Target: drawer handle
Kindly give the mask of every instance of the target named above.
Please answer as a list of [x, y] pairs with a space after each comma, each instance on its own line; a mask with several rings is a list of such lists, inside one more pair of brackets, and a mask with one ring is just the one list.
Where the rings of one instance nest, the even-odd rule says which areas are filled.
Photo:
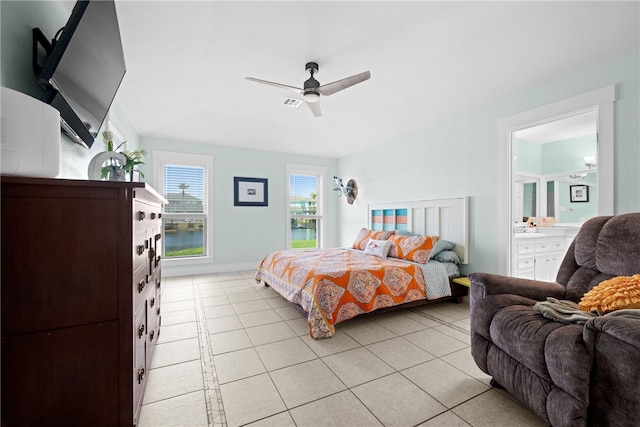
[[156, 233], [155, 238], [156, 241], [161, 240], [161, 236], [162, 238], [161, 234], [157, 234]]
[[141, 255], [143, 254], [145, 250], [145, 246], [143, 245], [137, 245], [136, 250], [137, 255]]
[[138, 214], [138, 219], [139, 221], [143, 221], [145, 219], [145, 215], [146, 216], [144, 211], [139, 211]]
[[155, 304], [155, 298], [151, 298], [150, 303], [150, 307], [153, 307]]
[[144, 368], [140, 368], [139, 367], [137, 376], [138, 378], [138, 384], [140, 384], [144, 378], [145, 376], [145, 370]]
[[143, 324], [142, 323], [139, 327], [138, 332], [138, 338], [141, 338], [144, 333], [145, 329], [145, 325]]
[[156, 218], [156, 215], [153, 211], [150, 215], [150, 217], [152, 220]]
[[161, 282], [158, 280], [156, 283], [156, 288], [160, 289], [159, 288], [161, 287]]
[[150, 341], [153, 341], [155, 332], [155, 330], [153, 330], [152, 332], [151, 330], [150, 337]]
[[138, 285], [138, 291], [140, 294], [143, 290], [145, 288], [146, 284], [145, 280], [141, 280]]

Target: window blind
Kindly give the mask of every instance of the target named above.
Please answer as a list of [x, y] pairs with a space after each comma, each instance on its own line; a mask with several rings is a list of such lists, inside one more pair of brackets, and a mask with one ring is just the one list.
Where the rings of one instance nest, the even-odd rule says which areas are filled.
[[203, 167], [178, 166], [174, 165], [164, 165], [164, 197], [170, 202], [165, 207], [165, 212], [169, 213], [205, 213], [205, 171]]
[[289, 176], [290, 183], [289, 190], [290, 211], [291, 215], [311, 215], [316, 214], [316, 207], [318, 190], [317, 186], [318, 180], [318, 176], [302, 175], [292, 175]]

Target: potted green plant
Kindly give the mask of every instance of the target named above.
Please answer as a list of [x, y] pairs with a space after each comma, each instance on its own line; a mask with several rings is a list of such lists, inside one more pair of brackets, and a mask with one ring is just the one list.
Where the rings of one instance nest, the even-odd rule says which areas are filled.
[[[134, 171], [137, 171], [141, 177], [145, 177], [136, 166], [144, 163], [143, 159], [146, 154], [146, 150], [138, 149], [133, 151], [127, 151], [125, 150], [118, 153], [124, 156], [125, 161], [121, 164], [118, 162], [111, 161], [110, 164], [103, 166], [101, 172], [102, 179], [119, 180], [117, 181], [125, 180], [128, 174], [130, 181], [133, 181]], [[110, 131], [103, 131], [103, 137], [107, 151], [117, 152], [126, 142], [125, 140], [114, 149], [113, 136]]]
[[121, 153], [125, 156], [126, 160], [125, 165], [124, 163], [123, 168], [128, 175], [129, 175], [130, 181], [134, 181], [134, 171], [137, 171], [142, 178], [144, 175], [136, 166], [144, 163], [143, 158], [146, 154], [145, 150], [139, 149], [132, 151], [124, 151]]

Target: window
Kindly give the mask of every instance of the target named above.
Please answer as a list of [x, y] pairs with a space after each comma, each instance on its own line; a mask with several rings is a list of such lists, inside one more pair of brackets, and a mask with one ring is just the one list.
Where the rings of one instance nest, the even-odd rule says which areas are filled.
[[287, 165], [287, 213], [287, 237], [288, 247], [293, 249], [322, 247], [323, 243], [323, 214], [322, 209], [324, 176], [326, 172], [325, 168], [299, 165]]
[[211, 186], [210, 179], [212, 172], [213, 158], [208, 156], [195, 156], [176, 153], [164, 153], [154, 152], [154, 159], [158, 173], [158, 189], [169, 202], [163, 208], [163, 260], [190, 259], [205, 259], [211, 253], [210, 244], [212, 240], [209, 235], [209, 225], [210, 199], [208, 190]]

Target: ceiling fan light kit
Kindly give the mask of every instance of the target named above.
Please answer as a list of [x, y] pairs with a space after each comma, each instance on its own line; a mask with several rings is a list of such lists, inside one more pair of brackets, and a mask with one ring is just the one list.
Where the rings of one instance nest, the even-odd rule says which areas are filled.
[[306, 102], [318, 102], [320, 97], [319, 93], [311, 91], [304, 93], [303, 97]]
[[319, 103], [320, 95], [328, 96], [332, 94], [364, 81], [370, 78], [370, 72], [368, 71], [357, 74], [322, 86], [313, 76], [319, 72], [319, 65], [315, 62], [308, 62], [305, 66], [306, 71], [311, 75], [303, 84], [303, 88], [299, 88], [291, 86], [250, 77], [246, 77], [247, 80], [272, 86], [283, 88], [288, 90], [292, 90], [302, 95], [305, 102], [309, 107], [316, 118], [322, 115]]

